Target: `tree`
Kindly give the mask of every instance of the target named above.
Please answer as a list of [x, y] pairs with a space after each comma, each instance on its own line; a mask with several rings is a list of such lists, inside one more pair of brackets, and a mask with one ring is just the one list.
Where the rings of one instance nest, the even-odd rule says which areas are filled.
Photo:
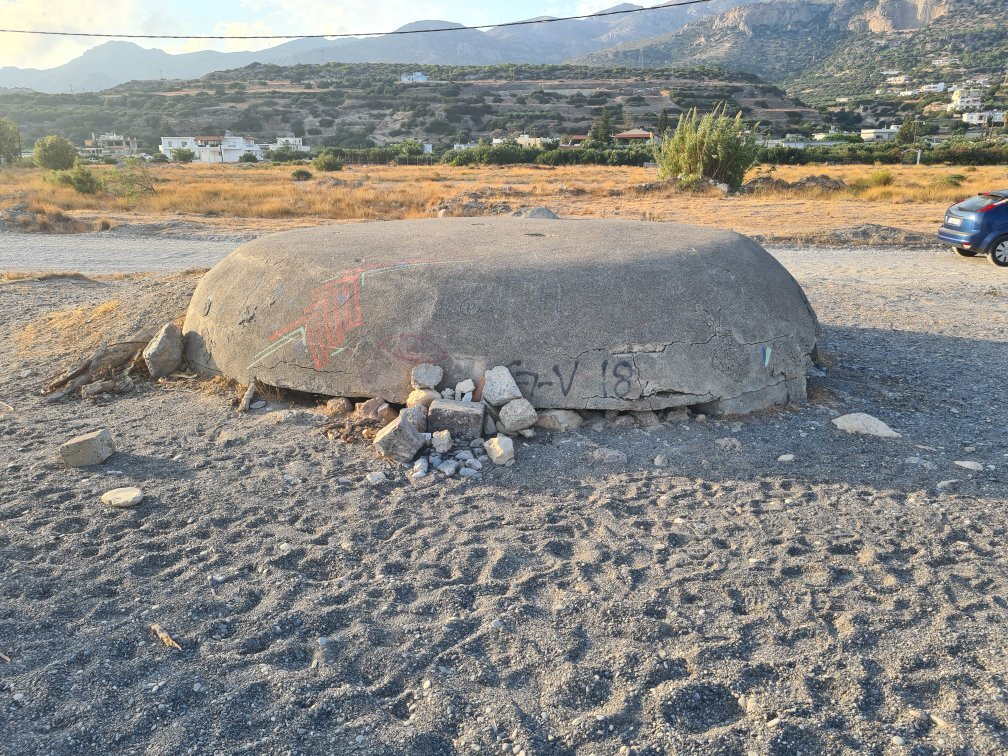
[[70, 187], [82, 194], [94, 194], [101, 190], [102, 186], [101, 182], [80, 160], [76, 160], [71, 170], [58, 170], [53, 175], [53, 180], [60, 185]]
[[658, 167], [660, 180], [675, 180], [686, 189], [701, 185], [704, 179], [725, 184], [736, 190], [741, 184], [746, 171], [755, 163], [758, 150], [752, 131], [746, 129], [740, 112], [733, 118], [726, 114], [727, 105], [723, 103], [710, 112], [699, 118], [695, 108], [688, 113], [681, 115], [675, 132], [664, 139], [660, 147], [655, 148], [654, 157]]
[[659, 136], [664, 136], [669, 129], [670, 124], [669, 121], [669, 112], [667, 108], [661, 111], [658, 117], [657, 126], [657, 132]]
[[20, 141], [18, 129], [16, 123], [10, 118], [5, 117], [0, 119], [0, 163], [5, 163], [9, 164], [13, 163], [16, 158], [20, 157]]
[[411, 157], [412, 156], [419, 156], [423, 155], [423, 145], [418, 141], [414, 139], [408, 139], [400, 143], [397, 148], [399, 153], [403, 156]]
[[897, 144], [911, 144], [915, 142], [917, 134], [918, 124], [915, 120], [907, 120], [903, 121], [896, 134], [895, 140]]
[[593, 123], [589, 132], [589, 138], [595, 143], [608, 145], [612, 143], [612, 128], [610, 111], [608, 106], [603, 106], [599, 115]]
[[35, 142], [34, 151], [34, 160], [41, 167], [53, 170], [67, 170], [73, 167], [78, 155], [76, 147], [68, 140], [62, 137], [54, 135], [49, 135]]
[[174, 162], [185, 163], [192, 163], [196, 156], [196, 154], [192, 149], [181, 147], [171, 149], [171, 157]]
[[258, 159], [254, 153], [250, 152], [246, 152], [239, 156], [239, 163], [257, 163]]

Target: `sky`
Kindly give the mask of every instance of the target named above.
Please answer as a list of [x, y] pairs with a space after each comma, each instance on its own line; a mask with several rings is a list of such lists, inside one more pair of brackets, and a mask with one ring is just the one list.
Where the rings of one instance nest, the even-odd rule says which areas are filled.
[[[429, 19], [444, 20], [470, 25], [518, 20], [543, 15], [573, 15], [594, 12], [618, 4], [618, 0], [510, 0], [507, 4], [456, 0], [210, 0], [176, 0], [157, 4], [142, 0], [0, 0], [0, 28], [64, 31], [168, 34], [269, 34], [342, 33], [390, 31], [412, 21]], [[89, 48], [108, 40], [52, 37], [0, 33], [0, 65], [24, 68], [49, 68], [65, 63]], [[227, 51], [259, 49], [284, 42], [256, 40], [132, 40], [141, 46], [175, 53], [206, 49]], [[640, 5], [658, 4], [650, 0], [637, 0]]]

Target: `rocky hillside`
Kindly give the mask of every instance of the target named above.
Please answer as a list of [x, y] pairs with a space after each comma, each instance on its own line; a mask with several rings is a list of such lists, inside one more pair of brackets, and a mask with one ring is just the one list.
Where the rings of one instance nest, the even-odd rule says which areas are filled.
[[711, 69], [656, 69], [643, 72], [634, 69], [536, 65], [465, 67], [427, 67], [432, 82], [420, 85], [400, 84], [399, 77], [411, 67], [379, 64], [325, 64], [282, 67], [258, 65], [216, 73], [198, 80], [135, 82], [105, 92], [70, 95], [17, 92], [0, 93], [0, 112], [16, 120], [28, 145], [44, 134], [59, 133], [79, 143], [93, 132], [112, 130], [138, 138], [145, 149], [153, 152], [162, 135], [219, 133], [227, 129], [265, 139], [290, 132], [305, 138], [310, 145], [371, 146], [411, 138], [441, 146], [484, 137], [513, 137], [524, 131], [546, 137], [585, 133], [604, 105], [609, 108], [615, 125], [655, 126], [663, 109], [671, 116], [691, 107], [707, 109], [722, 101], [783, 133], [793, 122], [819, 123], [820, 115], [789, 100], [781, 90], [750, 75]]
[[956, 56], [960, 64], [959, 70], [935, 73], [945, 77], [997, 72], [1003, 75], [1008, 45], [1004, 0], [772, 0], [733, 8], [722, 14], [693, 22], [676, 31], [639, 42], [626, 43], [576, 58], [577, 62], [593, 64], [636, 64], [643, 58], [645, 65], [696, 64], [718, 65], [751, 72], [795, 88], [810, 100], [821, 100], [873, 90], [883, 79], [880, 70], [896, 67], [911, 75], [926, 75], [933, 56]]

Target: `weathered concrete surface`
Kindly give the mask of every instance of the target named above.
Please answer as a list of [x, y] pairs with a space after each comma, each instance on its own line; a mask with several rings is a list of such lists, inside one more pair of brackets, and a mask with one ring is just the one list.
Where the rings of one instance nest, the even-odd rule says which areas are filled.
[[193, 297], [184, 328], [189, 364], [205, 374], [222, 373], [245, 382], [253, 376], [265, 384], [330, 395], [377, 396], [402, 404], [410, 393], [411, 367], [428, 361], [445, 369], [444, 385], [453, 386], [496, 365], [509, 366], [526, 398], [539, 408], [653, 409], [703, 404], [711, 411], [746, 412], [780, 402], [805, 400], [805, 369], [816, 340], [817, 321], [801, 289], [788, 272], [755, 242], [736, 234], [680, 224], [601, 220], [532, 220], [508, 218], [449, 218], [317, 227], [264, 237], [239, 248], [205, 275]]

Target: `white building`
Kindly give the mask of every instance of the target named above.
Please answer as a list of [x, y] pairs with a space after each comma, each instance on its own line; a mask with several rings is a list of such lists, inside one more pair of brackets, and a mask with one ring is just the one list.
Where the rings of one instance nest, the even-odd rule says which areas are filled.
[[940, 93], [945, 91], [946, 87], [945, 83], [943, 81], [942, 83], [932, 84], [928, 84], [922, 85], [920, 89], [921, 93]]
[[529, 148], [542, 148], [545, 139], [541, 137], [533, 137], [526, 133], [522, 133], [514, 140], [521, 146]]
[[271, 151], [283, 148], [298, 152], [306, 152], [310, 151], [310, 147], [304, 144], [302, 137], [288, 136], [277, 137], [273, 143], [269, 144], [260, 144], [258, 145], [261, 150], [269, 150]]
[[135, 155], [138, 151], [138, 143], [136, 139], [116, 134], [112, 132], [96, 136], [93, 132], [91, 139], [85, 140], [85, 145], [81, 152], [85, 157], [98, 158], [122, 158]]
[[860, 133], [861, 137], [864, 142], [882, 142], [894, 140], [901, 125], [894, 124], [887, 128], [868, 128], [862, 129]]
[[989, 110], [988, 111], [968, 112], [962, 113], [961, 117], [964, 123], [972, 125], [1003, 125], [1006, 121], [1006, 116], [1005, 111]]
[[455, 151], [459, 151], [469, 149], [473, 149], [479, 146], [478, 142], [472, 141], [466, 143], [455, 143], [452, 148]]
[[400, 76], [400, 83], [425, 83], [429, 81], [429, 77], [420, 71], [416, 71], [411, 74], [405, 74]]
[[962, 112], [967, 111], [975, 111], [979, 110], [982, 104], [982, 91], [978, 89], [968, 89], [962, 88], [953, 92], [950, 105], [947, 107], [948, 111]]
[[160, 151], [170, 158], [173, 150], [179, 148], [191, 149], [195, 154], [195, 161], [206, 163], [237, 163], [243, 155], [250, 154], [259, 159], [263, 158], [262, 148], [250, 137], [236, 136], [227, 130], [223, 136], [202, 136], [184, 137], [180, 136], [162, 137]]

